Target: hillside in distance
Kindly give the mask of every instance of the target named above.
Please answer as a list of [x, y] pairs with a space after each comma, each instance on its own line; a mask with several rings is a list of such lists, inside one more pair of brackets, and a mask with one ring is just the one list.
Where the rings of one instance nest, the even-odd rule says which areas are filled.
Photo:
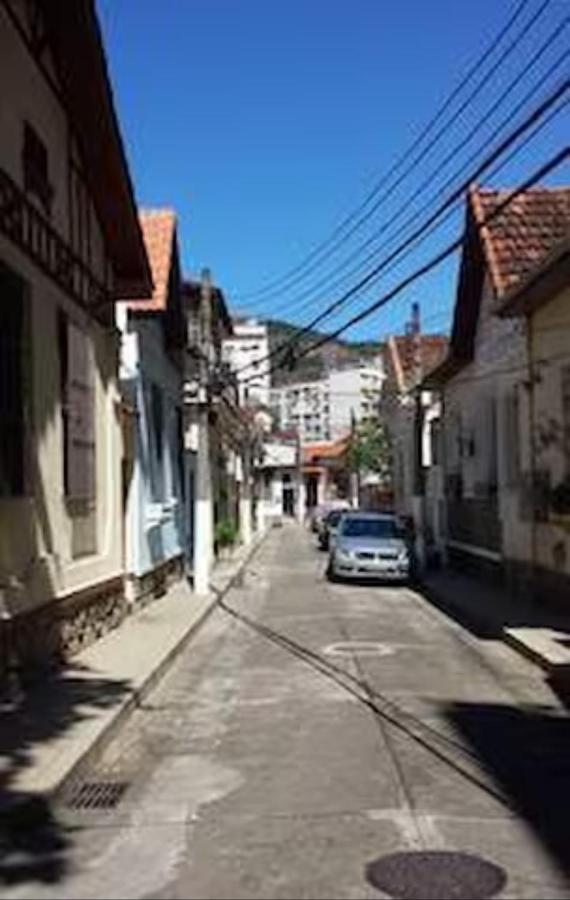
[[[279, 368], [272, 373], [272, 383], [276, 386], [302, 381], [319, 379], [325, 375], [327, 370], [352, 363], [357, 363], [361, 360], [378, 355], [380, 348], [380, 342], [352, 342], [339, 339], [334, 339], [299, 359], [291, 370], [287, 367]], [[300, 327], [280, 320], [267, 320], [270, 350], [272, 352], [283, 343], [292, 339]], [[300, 351], [324, 336], [319, 331], [309, 331], [295, 341], [295, 350]]]

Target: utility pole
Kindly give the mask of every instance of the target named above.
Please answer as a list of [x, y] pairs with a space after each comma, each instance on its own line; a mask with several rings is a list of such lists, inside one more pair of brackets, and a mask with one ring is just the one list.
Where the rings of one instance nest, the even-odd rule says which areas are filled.
[[351, 455], [350, 478], [350, 500], [351, 506], [355, 509], [359, 508], [360, 498], [360, 472], [355, 451], [358, 438], [356, 424], [356, 419], [353, 407], [351, 409], [351, 430], [350, 449]]
[[196, 472], [196, 487], [194, 541], [194, 591], [198, 594], [208, 594], [210, 574], [213, 558], [213, 545], [214, 533], [209, 428], [209, 372], [212, 338], [212, 301], [211, 278], [209, 270], [204, 269], [201, 276], [199, 315], [199, 331], [201, 346], [199, 360], [198, 428]]
[[422, 419], [423, 415], [420, 386], [423, 374], [421, 344], [421, 328], [419, 303], [415, 302], [412, 305], [411, 332], [412, 344], [412, 362], [414, 401], [414, 491], [415, 495], [423, 495]]
[[411, 332], [412, 348], [413, 406], [413, 441], [414, 455], [412, 504], [416, 538], [416, 551], [419, 563], [422, 569], [425, 565], [426, 559], [425, 532], [424, 485], [422, 438], [423, 434], [423, 413], [421, 383], [423, 375], [422, 356], [422, 341], [419, 303], [415, 302], [412, 305]]
[[251, 492], [252, 454], [252, 441], [248, 425], [245, 430], [245, 436], [242, 444], [241, 459], [241, 470], [242, 478], [239, 507], [240, 530], [242, 542], [247, 547], [252, 542], [252, 515]]
[[306, 507], [305, 488], [303, 470], [303, 452], [300, 431], [297, 431], [296, 442], [297, 470], [297, 519], [300, 524], [304, 524]]

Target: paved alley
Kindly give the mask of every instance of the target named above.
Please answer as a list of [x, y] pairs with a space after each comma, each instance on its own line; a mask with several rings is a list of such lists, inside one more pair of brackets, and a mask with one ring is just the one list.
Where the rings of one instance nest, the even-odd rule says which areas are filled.
[[449, 896], [570, 897], [564, 867], [570, 858], [564, 818], [570, 793], [570, 739], [566, 717], [538, 670], [499, 642], [478, 639], [408, 588], [328, 584], [324, 576], [325, 559], [306, 530], [288, 524], [272, 531], [238, 585], [223, 600], [155, 690], [124, 726], [84, 781], [107, 786], [106, 807], [82, 808], [71, 789], [59, 799], [47, 833], [24, 832], [14, 839], [0, 866], [1, 894], [6, 897], [125, 898], [301, 898], [430, 897], [429, 884], [415, 890], [400, 871], [400, 893], [381, 891], [382, 868], [374, 863], [395, 852], [460, 851], [490, 862], [498, 881], [473, 893]]

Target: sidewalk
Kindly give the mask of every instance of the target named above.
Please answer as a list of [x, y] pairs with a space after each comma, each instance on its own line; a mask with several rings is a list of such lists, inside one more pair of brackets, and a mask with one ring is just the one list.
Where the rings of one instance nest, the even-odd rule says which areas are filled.
[[131, 616], [118, 628], [74, 657], [68, 666], [32, 690], [16, 711], [0, 711], [0, 809], [52, 794], [60, 788], [98, 753], [132, 709], [136, 707], [184, 647], [192, 634], [212, 611], [219, 597], [226, 593], [264, 539], [266, 532], [232, 558], [216, 566], [211, 579], [211, 594], [200, 597], [194, 596], [185, 581], [179, 582], [164, 596]]
[[570, 672], [570, 613], [561, 612], [511, 596], [505, 590], [468, 576], [448, 570], [429, 572], [422, 579], [422, 588], [434, 604], [451, 614], [462, 624], [482, 638], [499, 638], [542, 667], [552, 675], [562, 675]]

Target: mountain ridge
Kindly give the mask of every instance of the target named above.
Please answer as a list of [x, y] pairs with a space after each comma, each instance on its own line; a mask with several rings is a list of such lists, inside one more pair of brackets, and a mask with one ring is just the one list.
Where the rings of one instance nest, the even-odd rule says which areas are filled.
[[[327, 343], [298, 360], [293, 368], [283, 367], [275, 370], [272, 374], [272, 385], [277, 387], [287, 384], [303, 381], [317, 380], [325, 376], [327, 370], [373, 357], [379, 354], [381, 346], [380, 341], [348, 341], [334, 337]], [[265, 319], [268, 331], [270, 353], [274, 353], [281, 344], [292, 339], [301, 327], [279, 319]], [[294, 346], [296, 350], [304, 349], [327, 334], [314, 330], [310, 330], [297, 339]]]

